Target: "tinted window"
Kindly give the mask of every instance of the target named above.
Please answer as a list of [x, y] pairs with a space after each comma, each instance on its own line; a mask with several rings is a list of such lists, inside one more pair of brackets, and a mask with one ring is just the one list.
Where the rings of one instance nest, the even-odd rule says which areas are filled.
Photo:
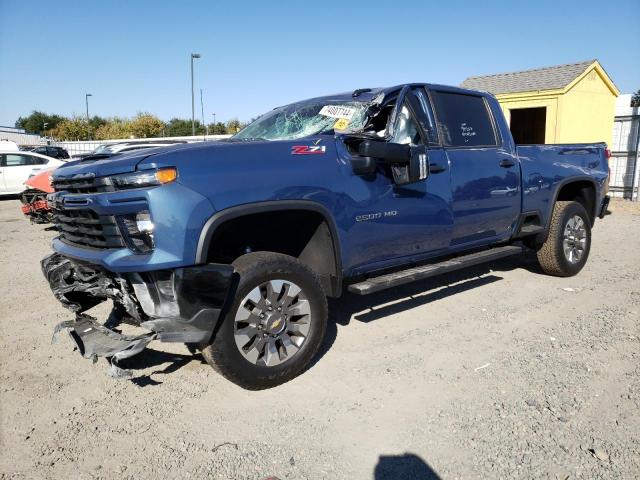
[[25, 155], [13, 154], [5, 154], [5, 162], [3, 162], [7, 167], [16, 166], [23, 166], [30, 165], [30, 157]]
[[478, 96], [434, 91], [432, 97], [437, 118], [444, 145], [458, 147], [496, 145], [496, 138], [492, 123], [483, 98]]

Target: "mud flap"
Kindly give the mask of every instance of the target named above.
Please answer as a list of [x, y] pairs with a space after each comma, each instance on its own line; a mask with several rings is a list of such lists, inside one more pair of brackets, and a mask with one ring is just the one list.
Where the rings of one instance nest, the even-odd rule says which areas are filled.
[[60, 331], [66, 330], [74, 341], [79, 351], [84, 358], [90, 359], [95, 363], [98, 357], [106, 357], [110, 363], [109, 375], [115, 378], [128, 378], [132, 377], [132, 372], [121, 368], [117, 365], [118, 361], [135, 355], [142, 351], [149, 343], [157, 337], [156, 332], [149, 332], [138, 336], [124, 335], [116, 332], [98, 323], [95, 318], [82, 314], [78, 314], [75, 320], [65, 321], [55, 326], [52, 343]]

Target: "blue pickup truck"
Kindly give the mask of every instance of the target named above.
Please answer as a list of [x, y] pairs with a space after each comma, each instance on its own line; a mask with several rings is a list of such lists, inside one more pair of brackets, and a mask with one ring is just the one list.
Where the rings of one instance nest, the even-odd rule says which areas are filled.
[[[60, 167], [55, 173], [49, 201], [53, 207], [59, 236], [53, 240], [54, 253], [42, 261], [42, 268], [55, 296], [76, 315], [56, 328], [70, 332], [84, 358], [109, 358], [113, 374], [127, 375], [117, 362], [141, 351], [150, 341], [181, 342], [201, 351], [208, 363], [228, 379], [247, 389], [264, 389], [286, 382], [302, 372], [319, 349], [327, 326], [327, 297], [340, 297], [345, 290], [359, 296], [533, 249], [544, 272], [555, 276], [577, 275], [588, 259], [594, 221], [605, 214], [608, 201], [608, 151], [605, 144], [515, 145], [497, 100], [489, 94], [440, 85], [409, 84], [380, 89], [362, 89], [303, 101], [271, 110], [226, 141], [179, 145], [124, 154], [106, 159], [89, 157]], [[101, 323], [85, 312], [105, 300], [113, 300], [113, 312]], [[122, 323], [143, 327], [140, 335], [124, 335], [115, 328]]]

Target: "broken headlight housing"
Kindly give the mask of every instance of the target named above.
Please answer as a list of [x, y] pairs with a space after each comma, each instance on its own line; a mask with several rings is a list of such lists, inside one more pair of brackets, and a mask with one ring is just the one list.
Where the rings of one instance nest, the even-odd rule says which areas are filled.
[[141, 187], [156, 186], [172, 182], [177, 179], [177, 169], [174, 167], [167, 167], [154, 170], [145, 170], [111, 176], [110, 178], [114, 186], [118, 189], [139, 188]]
[[149, 254], [154, 248], [154, 225], [149, 211], [145, 210], [132, 214], [122, 215], [118, 216], [118, 221], [122, 235], [128, 247], [135, 252], [141, 254]]

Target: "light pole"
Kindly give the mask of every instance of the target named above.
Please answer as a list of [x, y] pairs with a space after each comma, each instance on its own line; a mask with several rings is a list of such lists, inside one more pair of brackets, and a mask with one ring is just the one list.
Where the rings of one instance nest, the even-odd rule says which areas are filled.
[[48, 123], [47, 122], [43, 122], [43, 135], [46, 136], [45, 133], [46, 135], [46, 128], [48, 125]]
[[192, 136], [195, 136], [195, 111], [194, 88], [194, 69], [193, 67], [194, 63], [194, 59], [197, 59], [201, 57], [199, 53], [191, 53], [191, 86], [192, 108]]
[[205, 126], [205, 131], [207, 136], [209, 134], [208, 130], [208, 126], [205, 123], [204, 111], [203, 102], [203, 91], [204, 90], [200, 89], [200, 93], [201, 109], [201, 114], [203, 126]]
[[87, 127], [88, 137], [88, 141], [90, 138], [90, 133], [89, 116], [88, 97], [92, 96], [92, 94], [91, 93], [87, 93], [85, 94], [86, 110]]

